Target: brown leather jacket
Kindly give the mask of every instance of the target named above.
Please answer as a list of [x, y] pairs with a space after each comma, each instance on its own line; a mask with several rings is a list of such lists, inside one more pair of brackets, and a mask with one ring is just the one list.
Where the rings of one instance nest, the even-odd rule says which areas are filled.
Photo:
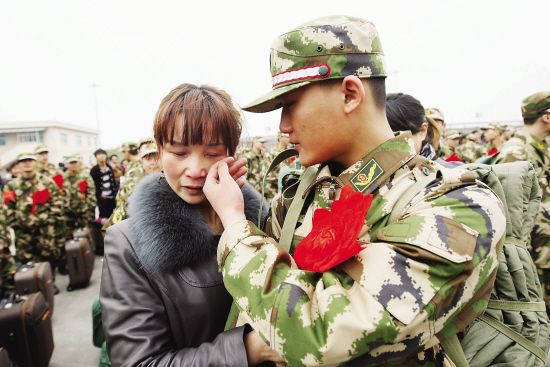
[[[247, 366], [247, 358], [243, 340], [244, 326], [223, 332], [232, 301], [231, 297], [224, 287], [222, 277], [218, 270], [216, 258], [216, 249], [219, 236], [213, 236], [202, 218], [198, 215], [193, 207], [182, 200], [156, 175], [149, 175], [137, 186], [129, 202], [130, 218], [109, 228], [105, 240], [105, 252], [100, 299], [108, 352], [113, 366]], [[247, 218], [257, 217], [260, 196], [247, 184], [243, 189]]]

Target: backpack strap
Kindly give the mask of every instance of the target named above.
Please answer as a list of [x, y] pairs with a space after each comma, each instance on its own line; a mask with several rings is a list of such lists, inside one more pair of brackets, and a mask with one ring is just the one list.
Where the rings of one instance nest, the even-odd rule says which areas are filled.
[[440, 343], [442, 346], [445, 352], [454, 364], [458, 367], [469, 367], [469, 365], [466, 358], [462, 347], [458, 338], [456, 334], [451, 337], [444, 340]]
[[258, 216], [258, 226], [261, 226], [261, 217], [265, 192], [264, 193], [266, 183], [267, 175], [271, 172], [281, 163], [287, 159], [296, 156], [300, 153], [295, 149], [286, 149], [277, 155], [271, 163], [266, 172], [262, 181], [261, 203]]
[[538, 346], [534, 343], [512, 329], [502, 323], [491, 317], [486, 314], [479, 316], [478, 318], [497, 330], [506, 336], [526, 349], [539, 358], [545, 363], [547, 357], [545, 352]]
[[279, 241], [279, 244], [288, 252], [292, 243], [292, 239], [298, 218], [305, 202], [305, 193], [307, 189], [314, 180], [317, 174], [317, 166], [309, 166], [303, 173], [300, 178], [300, 182], [293, 200], [287, 213], [284, 222]]

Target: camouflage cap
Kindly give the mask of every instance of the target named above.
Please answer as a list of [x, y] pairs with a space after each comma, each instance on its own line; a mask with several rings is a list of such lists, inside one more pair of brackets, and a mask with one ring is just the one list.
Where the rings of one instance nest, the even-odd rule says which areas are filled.
[[265, 144], [266, 140], [264, 137], [260, 136], [257, 136], [253, 138], [253, 142], [257, 141], [260, 142], [264, 142]]
[[550, 91], [546, 91], [544, 92], [539, 92], [529, 96], [522, 101], [522, 105], [521, 109], [523, 118], [536, 118], [545, 114], [550, 114]]
[[40, 146], [39, 146], [34, 150], [34, 154], [39, 154], [45, 152], [49, 152], [49, 150], [46, 146], [42, 145]]
[[461, 133], [455, 130], [451, 130], [453, 131], [449, 131], [446, 135], [446, 138], [449, 139], [457, 139], [461, 137], [462, 136]]
[[29, 160], [29, 159], [37, 161], [36, 160], [36, 156], [32, 153], [22, 153], [18, 155], [17, 161]]
[[472, 133], [471, 133], [467, 135], [467, 139], [471, 141], [476, 141], [476, 135]]
[[503, 133], [506, 129], [507, 125], [505, 125], [495, 122], [481, 126], [480, 129], [480, 130], [484, 130], [493, 129], [498, 131], [501, 133]]
[[150, 137], [148, 137], [140, 139], [139, 144], [139, 150], [145, 144], [151, 143], [155, 143], [154, 139]]
[[439, 109], [435, 108], [428, 108], [426, 109], [425, 110], [425, 115], [430, 117], [433, 119], [439, 120], [443, 122], [444, 122], [444, 114]]
[[74, 162], [79, 162], [79, 156], [78, 154], [74, 154], [66, 158], [65, 162], [66, 164]]
[[327, 16], [304, 24], [278, 37], [273, 43], [271, 50], [270, 61], [272, 80], [272, 91], [246, 105], [243, 109], [252, 112], [267, 112], [282, 107], [279, 97], [286, 93], [318, 80], [343, 78], [350, 75], [354, 75], [361, 78], [378, 77], [386, 77], [386, 66], [382, 46], [375, 25], [366, 20], [348, 16]]
[[156, 144], [154, 143], [148, 143], [144, 148], [143, 152], [141, 154], [141, 158], [153, 153], [158, 153], [158, 149]]
[[125, 142], [121, 147], [121, 151], [124, 152], [133, 150], [137, 150], [139, 145], [133, 142]]

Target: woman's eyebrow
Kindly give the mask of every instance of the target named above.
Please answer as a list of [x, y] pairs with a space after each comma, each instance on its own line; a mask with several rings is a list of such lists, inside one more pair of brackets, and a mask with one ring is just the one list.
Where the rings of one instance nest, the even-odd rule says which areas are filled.
[[224, 146], [224, 144], [222, 143], [214, 143], [210, 144], [205, 144], [206, 147], [211, 147], [220, 146]]

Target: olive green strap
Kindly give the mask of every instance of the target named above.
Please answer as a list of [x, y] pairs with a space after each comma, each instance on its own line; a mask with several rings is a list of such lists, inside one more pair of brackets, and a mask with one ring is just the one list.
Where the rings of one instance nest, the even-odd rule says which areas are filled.
[[263, 201], [265, 193], [264, 193], [266, 182], [267, 177], [271, 171], [272, 171], [281, 163], [285, 160], [292, 157], [299, 155], [299, 152], [295, 149], [286, 149], [277, 155], [271, 163], [269, 167], [266, 172], [262, 181], [261, 203], [258, 216], [258, 228], [262, 227], [261, 226], [261, 217], [263, 205]]
[[458, 367], [470, 367], [466, 359], [464, 352], [456, 334], [449, 338], [448, 338], [441, 342], [441, 344], [445, 352], [454, 364]]
[[485, 322], [512, 340], [526, 349], [539, 358], [545, 363], [546, 363], [547, 354], [539, 347], [534, 343], [523, 336], [502, 323], [491, 317], [485, 314], [481, 315], [479, 319]]
[[505, 239], [504, 243], [509, 244], [511, 244], [522, 248], [527, 249], [527, 245], [525, 242], [518, 239], [514, 237], [506, 236]]
[[489, 299], [487, 309], [494, 309], [512, 311], [526, 311], [545, 312], [546, 310], [545, 302], [532, 302], [512, 301], [508, 301]]
[[418, 181], [414, 184], [398, 199], [396, 203], [393, 207], [388, 220], [388, 225], [393, 223], [397, 221], [406, 205], [411, 201], [413, 197], [417, 195], [429, 182], [433, 181], [436, 177], [436, 173], [433, 173]]
[[284, 222], [279, 243], [287, 252], [291, 249], [290, 248], [297, 221], [305, 201], [304, 192], [313, 181], [315, 179], [317, 172], [317, 167], [311, 166], [306, 169], [301, 176], [299, 185], [293, 200], [287, 213]]

